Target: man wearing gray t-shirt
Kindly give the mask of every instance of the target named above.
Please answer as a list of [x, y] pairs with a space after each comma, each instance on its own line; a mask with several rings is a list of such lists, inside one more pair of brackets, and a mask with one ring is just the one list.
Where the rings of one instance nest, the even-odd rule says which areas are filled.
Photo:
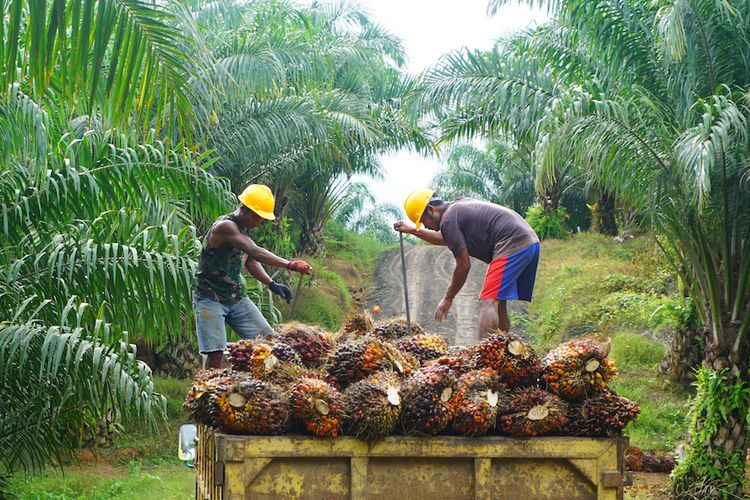
[[[450, 285], [435, 312], [435, 320], [439, 322], [445, 318], [452, 304], [453, 299], [463, 286], [471, 266], [470, 256], [490, 264], [480, 296], [480, 315], [479, 326], [480, 336], [497, 329], [509, 331], [510, 323], [507, 311], [507, 300], [518, 300], [531, 301], [532, 297], [539, 255], [539, 239], [535, 232], [518, 213], [506, 207], [465, 197], [452, 202], [446, 202], [435, 195], [435, 190], [421, 189], [411, 193], [404, 204], [405, 211], [416, 227], [411, 227], [401, 220], [393, 225], [396, 231], [412, 234], [432, 244], [446, 246], [452, 251], [457, 263]], [[426, 229], [419, 228], [423, 223]]]

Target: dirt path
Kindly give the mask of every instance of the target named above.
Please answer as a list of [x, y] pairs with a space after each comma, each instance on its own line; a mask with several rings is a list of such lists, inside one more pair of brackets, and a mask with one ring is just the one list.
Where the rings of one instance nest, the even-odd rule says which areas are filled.
[[[469, 344], [477, 341], [478, 297], [482, 287], [487, 265], [472, 258], [472, 267], [465, 285], [456, 298], [447, 319], [441, 324], [437, 324], [432, 318], [436, 308], [450, 282], [455, 263], [453, 256], [447, 248], [421, 245], [406, 245], [405, 250], [410, 307], [412, 319], [427, 329], [444, 335], [454, 344]], [[399, 248], [383, 253], [376, 267], [373, 290], [370, 294], [368, 302], [369, 306], [380, 305], [382, 311], [378, 318], [405, 315], [400, 256]]]

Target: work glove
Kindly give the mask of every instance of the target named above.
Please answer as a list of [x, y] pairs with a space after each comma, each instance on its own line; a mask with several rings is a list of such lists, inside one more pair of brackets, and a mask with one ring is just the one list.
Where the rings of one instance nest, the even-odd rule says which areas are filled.
[[293, 297], [292, 291], [285, 285], [272, 281], [267, 287], [274, 293], [280, 296], [288, 303], [290, 303]]
[[304, 274], [311, 274], [312, 268], [307, 262], [300, 260], [298, 261], [290, 261], [287, 266], [288, 269], [292, 271]]

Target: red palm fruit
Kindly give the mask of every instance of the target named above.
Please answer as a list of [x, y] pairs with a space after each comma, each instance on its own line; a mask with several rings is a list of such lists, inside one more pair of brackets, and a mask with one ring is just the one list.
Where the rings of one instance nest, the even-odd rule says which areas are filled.
[[611, 390], [607, 389], [600, 394], [590, 399], [570, 405], [567, 421], [564, 432], [568, 435], [598, 437], [610, 437], [621, 435], [625, 426], [636, 418], [640, 412], [640, 407], [635, 403], [619, 395]]
[[568, 404], [556, 395], [539, 388], [531, 387], [512, 392], [509, 397], [504, 398], [498, 410], [497, 429], [502, 432], [514, 436], [537, 436], [556, 432], [562, 429], [566, 422], [566, 416], [568, 409]]
[[365, 440], [379, 440], [394, 431], [398, 423], [401, 411], [401, 380], [395, 372], [383, 371], [370, 376], [351, 385], [344, 394], [344, 401], [346, 417], [344, 428], [347, 434]]
[[558, 395], [570, 401], [575, 401], [592, 397], [603, 392], [606, 388], [609, 381], [613, 378], [617, 371], [614, 362], [606, 358], [606, 350], [599, 344], [589, 341], [575, 341], [562, 344], [548, 353], [543, 360], [543, 377], [549, 389]]
[[237, 434], [277, 435], [285, 432], [287, 427], [288, 413], [288, 402], [286, 398], [281, 392], [270, 385], [254, 378], [244, 372], [232, 372], [233, 383], [212, 394], [211, 401], [211, 409], [216, 420], [226, 432]]
[[252, 362], [251, 360], [253, 352], [256, 346], [261, 345], [257, 342], [249, 339], [242, 339], [237, 342], [228, 344], [227, 348], [229, 353], [228, 356], [228, 360], [234, 370], [252, 372]]
[[400, 317], [386, 320], [377, 324], [375, 328], [372, 332], [372, 335], [383, 340], [396, 340], [407, 336], [423, 334], [424, 332], [421, 326], [413, 322], [410, 324], [410, 329], [405, 318]]
[[313, 435], [321, 437], [335, 438], [340, 435], [344, 417], [342, 396], [335, 388], [322, 379], [311, 377], [301, 377], [291, 389], [290, 400], [295, 416], [306, 430]]
[[275, 335], [276, 340], [289, 345], [294, 351], [298, 353], [304, 365], [308, 367], [316, 367], [322, 365], [333, 350], [332, 340], [328, 335], [322, 332], [315, 327], [296, 322], [285, 324], [277, 327], [278, 331]]
[[448, 366], [433, 364], [417, 371], [404, 382], [402, 415], [401, 420], [404, 433], [412, 435], [435, 435], [446, 429], [454, 417], [454, 407], [449, 403], [457, 387], [457, 378]]
[[498, 375], [488, 367], [480, 370], [474, 370], [462, 375], [458, 381], [456, 393], [449, 402], [453, 407], [455, 415], [451, 424], [452, 431], [457, 434], [467, 436], [480, 436], [485, 434], [495, 425], [498, 408], [501, 398], [505, 397], [506, 391], [504, 385], [500, 383]]
[[448, 343], [444, 337], [434, 334], [420, 334], [414, 336], [403, 338], [396, 343], [397, 348], [416, 357], [421, 363], [441, 357], [448, 354]]
[[538, 357], [530, 345], [519, 336], [515, 334], [501, 331], [481, 341], [476, 347], [476, 351], [474, 355], [474, 361], [477, 368], [490, 368], [496, 371], [501, 381], [509, 386], [516, 386], [536, 377], [540, 371], [540, 365]]

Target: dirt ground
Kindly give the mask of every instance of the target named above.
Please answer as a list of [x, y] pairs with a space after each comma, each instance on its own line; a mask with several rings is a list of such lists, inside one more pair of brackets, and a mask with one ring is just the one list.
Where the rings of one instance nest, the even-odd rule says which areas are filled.
[[[427, 330], [444, 335], [454, 345], [468, 345], [478, 341], [478, 333], [477, 329], [479, 309], [478, 298], [482, 288], [487, 267], [485, 263], [475, 259], [471, 259], [472, 266], [466, 283], [455, 299], [447, 318], [443, 323], [439, 324], [433, 320], [434, 312], [450, 283], [456, 260], [446, 247], [419, 245], [406, 245], [405, 252], [410, 309], [412, 320], [417, 322]], [[398, 248], [383, 253], [376, 266], [372, 289], [367, 302], [369, 307], [379, 305], [383, 311], [374, 319], [382, 319], [394, 316], [405, 316], [404, 294], [403, 290], [400, 252]], [[513, 310], [522, 311], [526, 308], [525, 303], [513, 301], [508, 306]]]

